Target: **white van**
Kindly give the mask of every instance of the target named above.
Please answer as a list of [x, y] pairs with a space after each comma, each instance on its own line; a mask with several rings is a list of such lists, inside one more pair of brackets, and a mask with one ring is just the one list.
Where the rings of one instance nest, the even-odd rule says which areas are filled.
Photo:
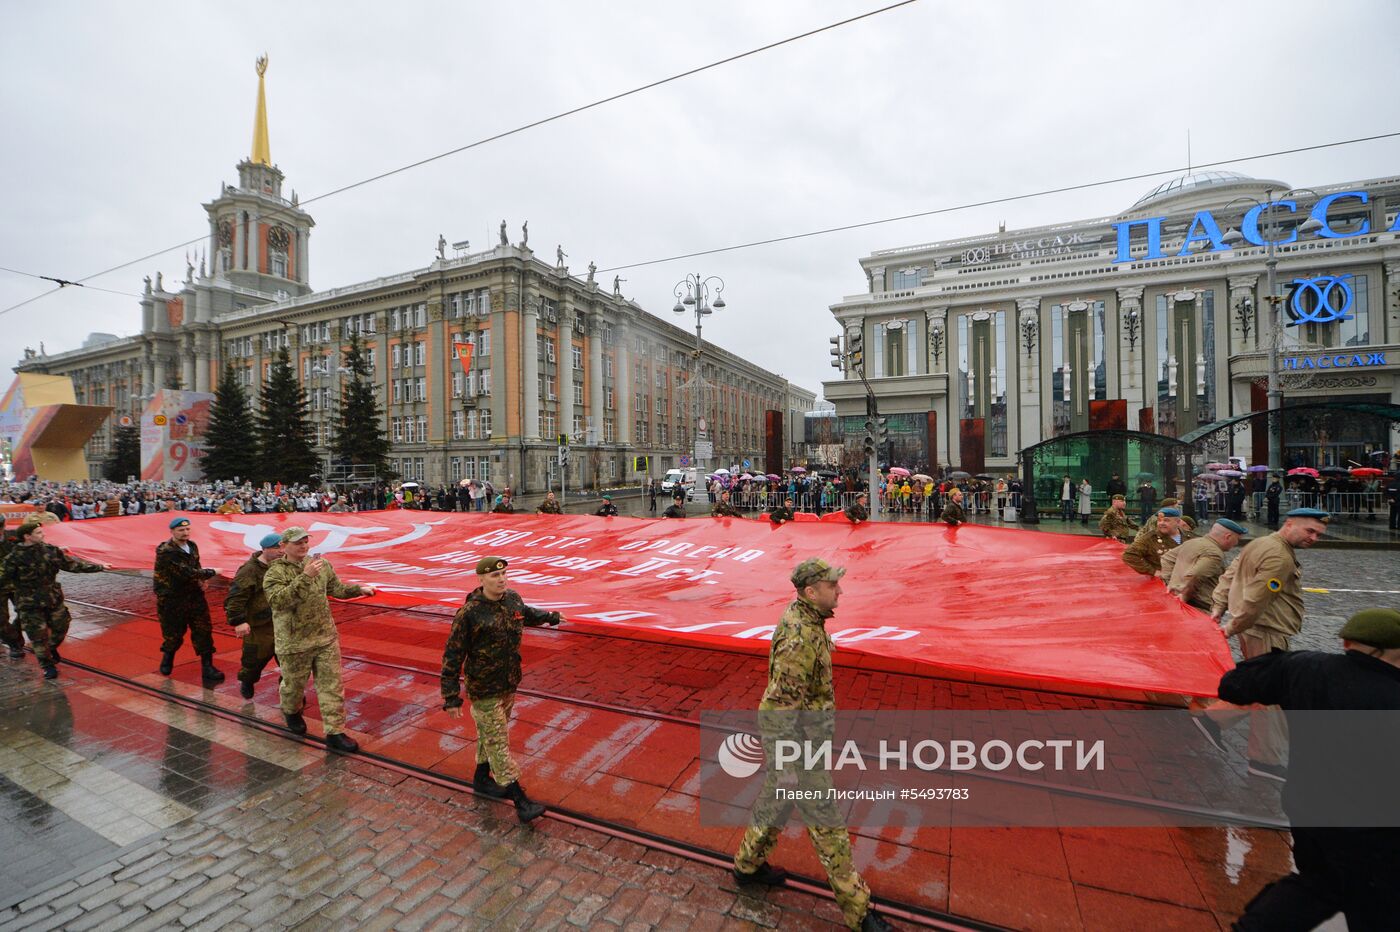
[[674, 497], [677, 483], [681, 483], [685, 486], [687, 494], [687, 500], [693, 500], [696, 494], [696, 488], [698, 477], [698, 470], [694, 468], [685, 469], [676, 468], [667, 471], [661, 481], [661, 488], [662, 494], [668, 497]]

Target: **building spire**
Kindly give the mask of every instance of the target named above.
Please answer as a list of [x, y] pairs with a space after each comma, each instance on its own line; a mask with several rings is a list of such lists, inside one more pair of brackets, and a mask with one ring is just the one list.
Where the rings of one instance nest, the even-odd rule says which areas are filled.
[[257, 101], [250, 161], [256, 164], [271, 166], [268, 126], [266, 108], [264, 77], [268, 62], [266, 53], [256, 60], [256, 68], [259, 78]]

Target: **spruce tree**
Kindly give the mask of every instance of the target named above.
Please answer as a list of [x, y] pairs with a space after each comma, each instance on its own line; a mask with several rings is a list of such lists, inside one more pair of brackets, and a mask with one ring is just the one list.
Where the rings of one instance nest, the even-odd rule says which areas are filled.
[[141, 468], [140, 427], [133, 425], [116, 428], [111, 456], [104, 462], [103, 475], [105, 479], [115, 482], [126, 482], [129, 476], [140, 476]]
[[269, 379], [263, 385], [260, 411], [258, 415], [259, 463], [258, 476], [259, 480], [291, 484], [307, 483], [312, 475], [320, 473], [320, 465], [309, 439], [308, 402], [290, 364], [288, 351], [283, 347], [272, 364]]
[[205, 479], [209, 481], [241, 479], [246, 480], [254, 478], [258, 468], [258, 433], [246, 393], [231, 363], [225, 367], [210, 413], [210, 421], [204, 439], [205, 454], [200, 463]]
[[350, 346], [345, 358], [345, 368], [349, 370], [348, 380], [344, 388], [334, 436], [331, 446], [336, 456], [351, 466], [372, 466], [378, 476], [387, 474], [389, 442], [384, 429], [382, 414], [371, 383], [372, 372], [357, 333], [350, 336]]

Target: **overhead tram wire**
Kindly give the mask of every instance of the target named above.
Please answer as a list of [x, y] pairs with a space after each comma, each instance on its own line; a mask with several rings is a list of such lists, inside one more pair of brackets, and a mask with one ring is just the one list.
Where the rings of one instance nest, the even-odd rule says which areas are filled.
[[[299, 202], [299, 206], [315, 203], [463, 152], [497, 141], [711, 70], [918, 2], [918, 0], [898, 0], [893, 3], [742, 52], [584, 104], [401, 166], [331, 190]], [[198, 245], [205, 241], [207, 233], [197, 237], [133, 259], [73, 281], [72, 284], [80, 284], [182, 248]], [[47, 292], [0, 310], [2, 315], [53, 293]], [[274, 209], [268, 216], [275, 216], [278, 210]]]
[[[1085, 190], [1133, 181], [1139, 181], [1182, 172], [1181, 167], [1148, 172], [1006, 196], [933, 209], [892, 217], [859, 222], [800, 233], [781, 236], [655, 259], [598, 269], [599, 274], [619, 271], [791, 241], [988, 206], [992, 206], [1064, 193]], [[1198, 170], [1337, 147], [1400, 137], [1400, 131], [1392, 132], [1219, 160], [1190, 166], [1188, 170]]]

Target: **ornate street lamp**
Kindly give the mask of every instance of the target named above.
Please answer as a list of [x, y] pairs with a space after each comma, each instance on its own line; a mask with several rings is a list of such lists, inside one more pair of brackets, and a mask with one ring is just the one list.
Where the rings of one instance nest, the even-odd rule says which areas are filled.
[[[717, 276], [702, 277], [699, 273], [689, 274], [673, 288], [677, 301], [672, 310], [677, 314], [685, 314], [689, 309], [694, 311], [696, 340], [693, 354], [694, 370], [689, 383], [692, 395], [692, 461], [700, 474], [704, 470], [708, 455], [702, 459], [700, 452], [702, 423], [701, 406], [705, 384], [701, 370], [703, 318], [727, 306], [722, 296], [725, 285], [723, 279]], [[714, 295], [713, 303], [709, 300], [712, 290]]]

